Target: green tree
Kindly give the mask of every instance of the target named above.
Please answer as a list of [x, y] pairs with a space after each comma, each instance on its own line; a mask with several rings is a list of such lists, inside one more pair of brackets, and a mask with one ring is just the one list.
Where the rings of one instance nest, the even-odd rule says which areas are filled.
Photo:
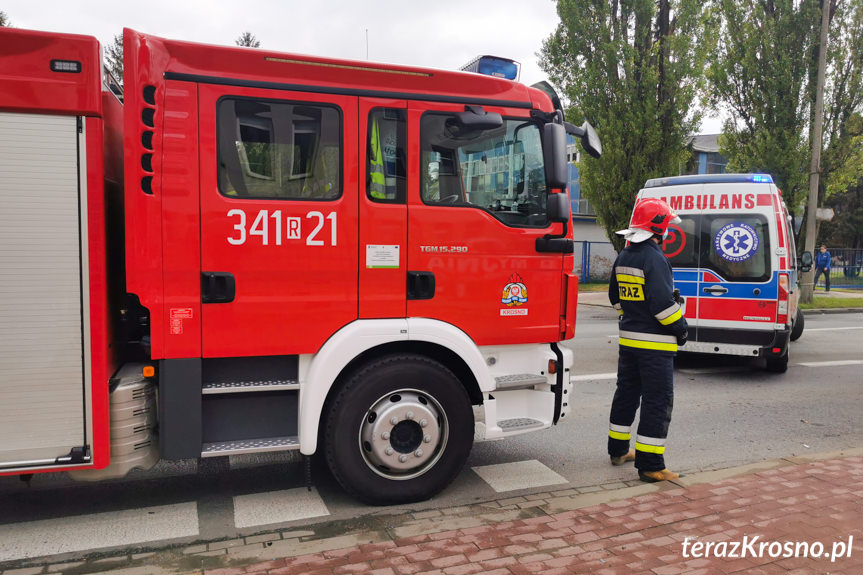
[[721, 141], [722, 151], [729, 160], [728, 171], [770, 173], [783, 193], [793, 214], [805, 199], [808, 189], [808, 170], [810, 155], [807, 133], [811, 113], [810, 92], [810, 75], [817, 65], [817, 53], [812, 57], [813, 42], [818, 42], [819, 17], [818, 0], [756, 0], [747, 4], [735, 0], [718, 0], [722, 31], [713, 63], [708, 69], [710, 103], [731, 113], [730, 118], [725, 124]]
[[[810, 161], [810, 131], [813, 126], [821, 10], [822, 0], [759, 0], [745, 4], [735, 0], [719, 0], [719, 10], [722, 22], [722, 32], [713, 64], [708, 72], [712, 105], [730, 111], [731, 118], [725, 125], [721, 141], [724, 153], [729, 159], [729, 171], [753, 171], [770, 173], [782, 191], [791, 212], [800, 216], [805, 209]], [[863, 4], [857, 0], [830, 0], [826, 2], [831, 15], [825, 94], [824, 148], [821, 160], [820, 199], [829, 188], [838, 194], [843, 182], [851, 186], [856, 180], [848, 178], [846, 164], [852, 162], [856, 129], [848, 126], [863, 104]]]
[[123, 82], [123, 36], [122, 33], [114, 36], [111, 44], [105, 47], [105, 66], [117, 82], [122, 86]]
[[254, 35], [247, 31], [241, 34], [235, 41], [235, 45], [244, 47], [259, 48], [260, 46], [260, 42]]
[[712, 3], [699, 0], [557, 0], [557, 10], [560, 22], [554, 33], [543, 42], [539, 64], [570, 101], [566, 116], [578, 124], [582, 115], [595, 125], [603, 143], [603, 157], [599, 159], [585, 158], [579, 166], [582, 192], [596, 209], [598, 219], [617, 249], [622, 248], [623, 240], [612, 232], [628, 226], [635, 194], [649, 178], [676, 174], [689, 157], [685, 144], [699, 124], [700, 117], [694, 105], [703, 82], [705, 61], [712, 45]]
[[832, 142], [831, 147], [841, 150], [842, 163], [830, 173], [824, 205], [834, 210], [834, 217], [832, 221], [821, 224], [817, 243], [826, 243], [838, 246], [854, 248], [863, 248], [863, 117], [858, 113], [853, 113], [844, 124], [844, 129], [837, 142]]
[[0, 27], [11, 27], [11, 23], [6, 13], [2, 11], [0, 11]]
[[824, 136], [826, 146], [822, 159], [823, 183], [820, 187], [824, 203], [829, 207], [834, 207], [836, 214], [832, 222], [821, 224], [828, 236], [832, 234], [831, 229], [850, 230], [857, 226], [857, 235], [845, 233], [841, 235], [849, 240], [848, 247], [862, 247], [863, 224], [860, 219], [860, 205], [852, 209], [855, 203], [859, 200], [863, 185], [863, 2], [842, 1], [833, 6], [830, 43], [828, 57], [829, 69], [825, 97], [826, 104]]

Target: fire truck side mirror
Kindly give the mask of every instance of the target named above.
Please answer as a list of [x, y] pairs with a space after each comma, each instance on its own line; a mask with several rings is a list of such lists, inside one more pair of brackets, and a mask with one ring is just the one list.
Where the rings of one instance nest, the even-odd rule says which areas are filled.
[[595, 158], [600, 158], [602, 153], [602, 148], [600, 139], [593, 126], [586, 121], [580, 126], [576, 126], [568, 122], [564, 122], [564, 126], [568, 134], [581, 139], [582, 145], [586, 152]]
[[585, 134], [582, 138], [582, 145], [587, 153], [596, 158], [600, 158], [602, 154], [602, 148], [600, 139], [593, 126], [586, 121], [580, 126], [584, 130]]
[[554, 193], [547, 196], [547, 209], [548, 217], [551, 222], [566, 223], [570, 221], [570, 210], [568, 194], [564, 193]]
[[562, 125], [554, 123], [545, 123], [543, 130], [543, 151], [545, 170], [546, 183], [549, 188], [566, 188], [568, 181], [568, 170], [566, 158], [566, 133], [565, 129]]

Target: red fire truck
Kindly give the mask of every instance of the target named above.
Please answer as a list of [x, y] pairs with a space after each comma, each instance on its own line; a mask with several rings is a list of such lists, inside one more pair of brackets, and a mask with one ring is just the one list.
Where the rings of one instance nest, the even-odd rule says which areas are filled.
[[334, 476], [351, 495], [377, 505], [429, 498], [459, 474], [475, 439], [499, 439], [549, 427], [567, 414], [571, 353], [557, 344], [573, 336], [577, 295], [566, 178], [565, 133], [578, 136], [589, 153], [600, 153], [594, 129], [565, 123], [554, 92], [488, 76], [185, 43], [124, 30], [124, 90], [112, 89], [93, 37], [4, 29], [0, 33], [3, 70], [0, 76], [0, 322], [0, 475], [65, 471], [81, 481], [117, 477], [157, 461], [285, 450], [324, 454]]

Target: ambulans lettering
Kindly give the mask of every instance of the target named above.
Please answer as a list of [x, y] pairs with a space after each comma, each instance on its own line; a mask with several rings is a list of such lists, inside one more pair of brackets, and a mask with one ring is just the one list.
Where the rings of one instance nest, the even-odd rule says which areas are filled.
[[750, 258], [757, 252], [759, 244], [759, 237], [755, 230], [750, 226], [741, 222], [734, 222], [723, 226], [716, 234], [714, 238], [714, 247], [717, 254], [724, 259], [730, 262], [741, 262]]
[[618, 283], [620, 300], [635, 301], [644, 301], [643, 284]]
[[[234, 233], [226, 239], [232, 245], [243, 245], [256, 236], [260, 238], [261, 245], [266, 246], [271, 245], [282, 246], [284, 240], [302, 240], [303, 219], [309, 220], [315, 226], [306, 238], [305, 245], [314, 246], [337, 245], [337, 212], [332, 212], [325, 216], [322, 212], [314, 211], [308, 212], [304, 218], [298, 217], [287, 217], [283, 219], [281, 210], [260, 210], [255, 216], [250, 227], [248, 225], [248, 218], [244, 210], [232, 209], [227, 212], [228, 217], [235, 220], [233, 227]], [[328, 245], [325, 236], [319, 237], [328, 220], [330, 231]]]
[[756, 194], [725, 194], [721, 195], [711, 194], [687, 195], [681, 195], [659, 198], [668, 203], [671, 208], [676, 211], [681, 210], [706, 210], [751, 209], [756, 206]]

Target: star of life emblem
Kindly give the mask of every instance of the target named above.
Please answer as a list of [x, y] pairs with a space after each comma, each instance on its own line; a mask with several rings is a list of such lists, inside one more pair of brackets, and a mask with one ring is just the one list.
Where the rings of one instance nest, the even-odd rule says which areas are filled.
[[741, 262], [749, 259], [757, 252], [759, 245], [759, 237], [755, 230], [750, 226], [741, 222], [735, 222], [723, 226], [716, 234], [714, 240], [714, 246], [717, 254], [724, 259], [731, 262]]

